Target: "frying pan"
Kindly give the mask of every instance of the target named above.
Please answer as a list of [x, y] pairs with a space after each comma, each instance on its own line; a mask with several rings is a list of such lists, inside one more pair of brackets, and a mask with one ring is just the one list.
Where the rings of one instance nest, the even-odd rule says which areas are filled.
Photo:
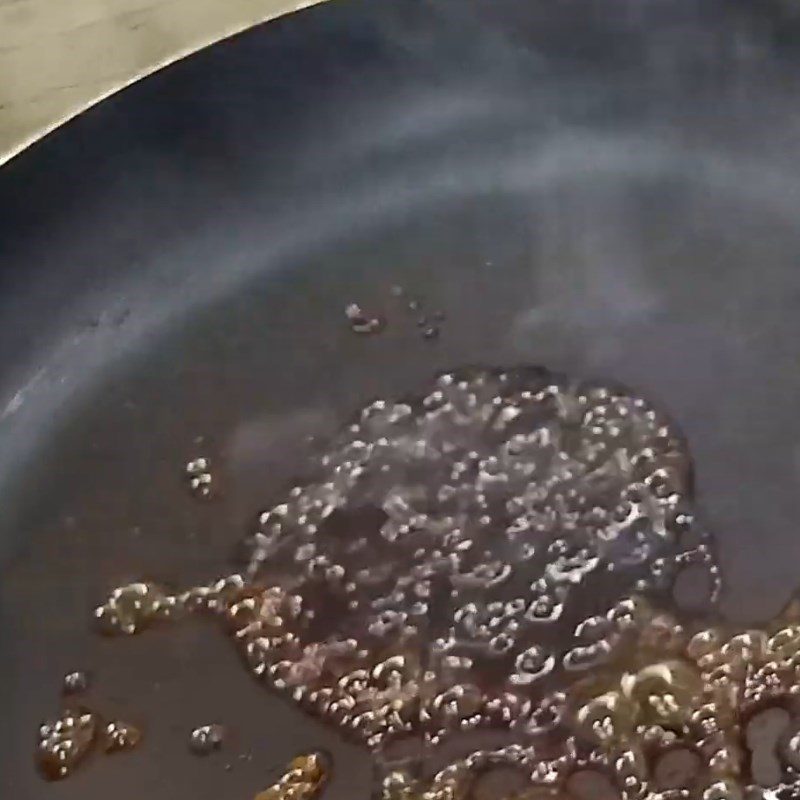
[[[248, 680], [225, 640], [200, 621], [119, 642], [97, 638], [89, 625], [92, 607], [114, 586], [142, 576], [181, 586], [223, 573], [254, 517], [302, 467], [309, 436], [323, 437], [369, 397], [404, 394], [424, 385], [435, 371], [463, 363], [531, 363], [627, 383], [668, 409], [686, 434], [694, 454], [698, 500], [705, 524], [715, 533], [726, 583], [722, 611], [740, 621], [774, 614], [799, 582], [800, 372], [800, 15], [790, 0], [337, 0], [257, 28], [173, 66], [99, 105], [10, 162], [0, 172], [0, 688], [0, 785], [4, 798], [246, 798], [271, 782], [291, 755], [319, 746], [331, 751], [337, 768], [328, 799], [368, 797], [371, 765], [364, 753]], [[59, 784], [44, 784], [34, 773], [32, 755], [35, 726], [57, 709], [60, 678], [74, 668], [93, 671], [92, 704], [145, 726], [146, 744], [130, 755], [98, 760]], [[200, 454], [214, 463], [217, 497], [202, 503], [186, 492], [182, 465]], [[426, 340], [390, 288], [396, 285], [445, 316], [438, 339]], [[214, 720], [230, 727], [222, 752], [199, 760], [185, 746], [191, 728]], [[354, 336], [342, 311], [352, 301], [386, 315], [387, 327], [377, 336]]]

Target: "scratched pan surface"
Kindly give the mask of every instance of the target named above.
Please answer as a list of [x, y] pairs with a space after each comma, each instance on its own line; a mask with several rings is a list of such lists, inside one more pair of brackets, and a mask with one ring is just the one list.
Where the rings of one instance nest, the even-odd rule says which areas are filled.
[[[673, 0], [337, 0], [268, 25], [193, 57], [109, 100], [12, 162], [0, 172], [0, 698], [0, 791], [4, 797], [227, 800], [252, 797], [298, 751], [321, 746], [333, 752], [337, 769], [328, 800], [368, 797], [370, 768], [367, 757], [249, 680], [223, 636], [201, 621], [123, 641], [97, 639], [88, 623], [91, 609], [110, 587], [142, 576], [181, 586], [222, 572], [255, 515], [302, 466], [305, 436], [329, 431], [368, 397], [408, 393], [438, 369], [463, 363], [535, 363], [629, 383], [670, 411], [691, 440], [704, 519], [719, 539], [727, 614], [745, 620], [773, 614], [800, 580], [800, 422], [800, 26], [790, 3]], [[77, 667], [94, 671], [93, 706], [144, 724], [146, 741], [135, 753], [95, 761], [61, 784], [43, 784], [31, 766], [35, 726], [57, 709], [60, 676]], [[447, 316], [438, 341], [427, 342], [389, 291], [398, 283]], [[185, 492], [181, 465], [198, 454], [217, 463], [221, 495], [202, 504]], [[202, 761], [188, 754], [190, 728], [213, 720], [230, 727], [223, 751]], [[388, 327], [380, 336], [361, 338], [347, 330], [342, 308], [353, 301], [387, 314]]]

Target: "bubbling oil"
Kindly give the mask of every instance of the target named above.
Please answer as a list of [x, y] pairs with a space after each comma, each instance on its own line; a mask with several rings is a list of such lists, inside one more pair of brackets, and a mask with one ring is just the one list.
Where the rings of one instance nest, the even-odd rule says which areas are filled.
[[[312, 464], [309, 480], [290, 489], [282, 501], [260, 515], [246, 570], [175, 595], [144, 582], [118, 588], [94, 615], [105, 634], [130, 634], [188, 613], [203, 611], [221, 619], [254, 676], [366, 747], [379, 765], [377, 791], [387, 800], [457, 800], [469, 797], [481, 775], [503, 766], [523, 775], [527, 799], [575, 797], [575, 778], [586, 771], [598, 774], [621, 800], [721, 800], [757, 797], [743, 731], [749, 716], [773, 704], [786, 708], [792, 724], [779, 738], [779, 791], [787, 791], [800, 767], [800, 734], [794, 720], [800, 681], [800, 617], [793, 606], [765, 631], [734, 631], [708, 626], [707, 618], [687, 619], [676, 610], [670, 593], [684, 570], [701, 570], [708, 588], [706, 602], [712, 609], [721, 586], [711, 540], [695, 520], [689, 449], [673, 423], [647, 400], [619, 386], [581, 382], [540, 368], [499, 371], [474, 369], [440, 375], [422, 398], [369, 403]], [[276, 800], [294, 796], [289, 779], [266, 791]], [[678, 762], [693, 765], [678, 780]]]

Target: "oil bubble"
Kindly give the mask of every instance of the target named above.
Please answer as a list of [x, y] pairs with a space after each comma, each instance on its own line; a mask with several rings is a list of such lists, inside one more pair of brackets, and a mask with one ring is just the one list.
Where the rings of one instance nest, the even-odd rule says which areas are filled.
[[85, 670], [76, 670], [65, 674], [62, 684], [62, 694], [67, 695], [71, 695], [83, 693], [89, 688], [90, 682], [90, 676]]
[[193, 729], [189, 738], [189, 749], [194, 755], [201, 756], [207, 756], [221, 748], [225, 737], [225, 730], [220, 724], [206, 724]]

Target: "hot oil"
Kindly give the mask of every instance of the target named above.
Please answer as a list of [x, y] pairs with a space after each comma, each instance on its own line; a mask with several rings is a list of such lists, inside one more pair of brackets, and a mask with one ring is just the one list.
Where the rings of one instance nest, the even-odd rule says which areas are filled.
[[[119, 588], [94, 615], [105, 633], [131, 634], [187, 613], [202, 612], [221, 619], [255, 677], [365, 746], [378, 764], [380, 790], [387, 799], [454, 800], [477, 791], [480, 777], [501, 767], [523, 776], [524, 797], [581, 797], [585, 774], [602, 776], [605, 789], [626, 800], [721, 799], [742, 797], [752, 773], [744, 730], [751, 715], [773, 705], [789, 709], [788, 729], [779, 735], [779, 784], [792, 782], [795, 766], [794, 708], [800, 668], [800, 620], [792, 607], [767, 630], [741, 632], [708, 626], [708, 613], [688, 619], [671, 593], [689, 569], [701, 574], [709, 610], [719, 595], [720, 577], [711, 542], [695, 521], [689, 449], [669, 419], [644, 399], [616, 386], [578, 382], [542, 369], [503, 371], [472, 370], [441, 375], [425, 396], [402, 402], [375, 401], [362, 410], [317, 458], [313, 481], [293, 487], [282, 501], [260, 515], [247, 570], [175, 595], [145, 582]], [[300, 791], [288, 777], [267, 790], [271, 798], [294, 797]]]
[[189, 749], [194, 755], [201, 756], [206, 756], [220, 749], [225, 737], [225, 732], [223, 727], [218, 724], [207, 724], [194, 728], [189, 737]]
[[329, 770], [329, 765], [324, 755], [320, 753], [312, 753], [299, 756], [292, 760], [287, 769], [277, 782], [255, 796], [254, 800], [311, 800], [316, 797], [327, 781]]
[[103, 728], [102, 733], [102, 742], [103, 748], [106, 753], [112, 753], [128, 751], [137, 747], [141, 741], [142, 737], [142, 733], [140, 729], [132, 723], [122, 720], [109, 721]]
[[36, 755], [37, 766], [44, 777], [50, 780], [57, 780], [68, 776], [89, 754], [95, 746], [98, 727], [97, 715], [85, 708], [67, 710], [57, 719], [45, 722], [39, 727]]

